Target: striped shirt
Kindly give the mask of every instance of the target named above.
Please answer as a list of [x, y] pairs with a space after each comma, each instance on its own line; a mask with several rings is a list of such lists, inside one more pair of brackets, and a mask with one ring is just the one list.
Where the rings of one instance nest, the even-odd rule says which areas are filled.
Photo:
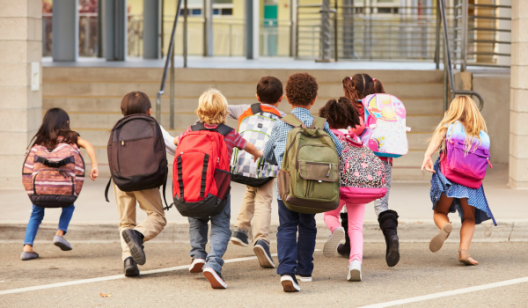
[[[229, 161], [231, 160], [232, 152], [235, 147], [243, 151], [246, 145], [246, 140], [234, 129], [232, 129], [225, 137], [224, 135], [224, 140], [226, 144], [227, 150], [228, 148]], [[182, 137], [193, 130], [190, 126], [186, 131], [179, 136], [178, 137], [178, 143], [180, 142]], [[211, 128], [209, 129], [215, 128], [219, 125], [215, 124], [210, 124], [204, 123], [205, 128]]]
[[[282, 121], [277, 121], [274, 125], [268, 141], [264, 150], [264, 157], [266, 161], [275, 163], [279, 166], [281, 166], [286, 146], [288, 132], [294, 127]], [[291, 113], [297, 117], [302, 122], [308, 126], [311, 126], [314, 118], [308, 109], [298, 107], [293, 109]], [[325, 122], [324, 131], [330, 135], [335, 144], [338, 156], [340, 156], [343, 148], [341, 143], [329, 128], [329, 124]], [[277, 189], [277, 198], [281, 200], [279, 195]]]

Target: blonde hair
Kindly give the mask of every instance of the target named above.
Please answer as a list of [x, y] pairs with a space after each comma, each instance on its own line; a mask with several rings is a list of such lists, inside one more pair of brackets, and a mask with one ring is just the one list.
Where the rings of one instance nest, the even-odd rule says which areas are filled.
[[[434, 135], [442, 133], [442, 134], [446, 133], [450, 125], [460, 121], [463, 126], [466, 136], [464, 143], [466, 153], [470, 151], [473, 145], [473, 140], [477, 138], [478, 142], [474, 147], [478, 147], [482, 142], [480, 138], [480, 132], [482, 131], [487, 132], [487, 127], [484, 119], [478, 109], [475, 102], [469, 96], [457, 96], [451, 103], [442, 120], [435, 130]], [[446, 136], [447, 139], [450, 136]]]
[[201, 94], [199, 101], [199, 105], [196, 111], [199, 117], [201, 122], [209, 124], [220, 124], [224, 123], [227, 115], [227, 108], [228, 104], [225, 96], [221, 94], [221, 92], [215, 89], [210, 89]]

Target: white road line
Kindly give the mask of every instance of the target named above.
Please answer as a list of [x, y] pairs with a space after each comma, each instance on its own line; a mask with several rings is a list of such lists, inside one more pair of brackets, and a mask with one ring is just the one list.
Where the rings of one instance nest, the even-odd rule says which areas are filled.
[[[0, 291], [0, 295], [28, 292], [61, 287], [91, 283], [98, 282], [108, 281], [122, 279], [126, 277], [123, 275], [113, 275], [109, 276], [87, 279], [57, 283], [23, 288]], [[173, 271], [188, 269], [190, 265], [179, 266], [145, 271], [141, 271], [142, 276]], [[248, 257], [231, 259], [225, 260], [224, 264], [225, 263], [232, 263], [253, 260], [257, 259], [256, 255], [252, 257]], [[273, 258], [277, 256], [277, 254], [272, 254]], [[321, 249], [317, 249], [314, 251], [321, 251]]]
[[380, 308], [406, 304], [428, 300], [445, 297], [463, 294], [473, 292], [491, 289], [501, 287], [528, 282], [528, 277], [520, 278], [493, 283], [483, 285], [460, 289], [437, 293], [421, 296], [398, 300], [382, 303], [364, 306], [359, 308]]

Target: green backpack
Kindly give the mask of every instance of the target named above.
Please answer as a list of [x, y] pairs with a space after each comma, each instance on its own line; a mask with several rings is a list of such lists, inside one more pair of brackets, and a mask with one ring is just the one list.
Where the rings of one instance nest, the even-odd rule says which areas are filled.
[[289, 114], [280, 120], [294, 127], [288, 134], [285, 151], [278, 177], [279, 194], [286, 207], [292, 211], [308, 214], [312, 214], [335, 210], [339, 204], [339, 159], [333, 139], [323, 130], [326, 122], [325, 118], [314, 117], [312, 127], [308, 127], [292, 114]]

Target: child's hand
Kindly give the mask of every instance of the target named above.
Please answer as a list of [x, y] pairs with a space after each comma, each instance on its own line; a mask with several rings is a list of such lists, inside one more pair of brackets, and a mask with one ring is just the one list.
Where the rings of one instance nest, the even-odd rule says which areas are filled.
[[432, 160], [431, 157], [426, 157], [428, 156], [424, 157], [424, 160], [422, 164], [421, 170], [423, 171], [424, 169], [429, 172], [434, 173], [436, 173], [433, 167], [434, 165]]
[[259, 158], [263, 156], [263, 151], [258, 151], [258, 155], [253, 156], [254, 161], [255, 163], [258, 159]]
[[178, 145], [178, 138], [174, 138], [173, 142], [177, 147]]
[[96, 166], [94, 167], [92, 167], [90, 173], [90, 177], [92, 181], [96, 181], [95, 180], [98, 176], [99, 175], [98, 171], [98, 167]]

